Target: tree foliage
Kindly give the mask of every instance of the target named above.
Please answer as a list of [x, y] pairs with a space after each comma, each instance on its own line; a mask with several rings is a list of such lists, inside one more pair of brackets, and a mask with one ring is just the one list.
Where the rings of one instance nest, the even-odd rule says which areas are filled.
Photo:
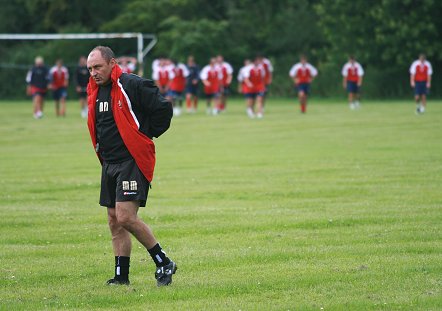
[[[139, 32], [156, 34], [160, 40], [147, 60], [163, 55], [183, 61], [189, 54], [193, 54], [201, 65], [205, 64], [212, 55], [221, 54], [238, 69], [245, 58], [251, 58], [258, 53], [266, 55], [273, 61], [275, 68], [275, 82], [271, 89], [274, 94], [289, 95], [291, 83], [287, 76], [290, 66], [297, 61], [300, 53], [306, 53], [319, 70], [319, 76], [314, 85], [314, 93], [326, 96], [342, 94], [340, 83], [340, 68], [349, 54], [354, 54], [366, 69], [365, 94], [373, 96], [403, 96], [409, 93], [407, 70], [411, 62], [421, 52], [425, 52], [434, 65], [436, 82], [438, 69], [442, 66], [442, 19], [438, 16], [442, 9], [442, 2], [435, 0], [381, 0], [375, 1], [353, 0], [280, 0], [276, 1], [260, 0], [109, 0], [16, 0], [3, 2], [0, 12], [0, 33], [116, 32]], [[58, 41], [36, 42], [2, 41], [0, 45], [2, 62], [17, 64], [31, 64], [36, 54], [41, 54], [50, 62], [61, 56], [69, 63], [74, 64], [79, 55], [87, 53], [97, 42], [93, 41]], [[119, 40], [98, 43], [111, 44], [117, 54], [135, 55], [135, 43]], [[1, 74], [0, 80], [10, 79]], [[4, 95], [5, 91], [0, 89], [0, 94]]]

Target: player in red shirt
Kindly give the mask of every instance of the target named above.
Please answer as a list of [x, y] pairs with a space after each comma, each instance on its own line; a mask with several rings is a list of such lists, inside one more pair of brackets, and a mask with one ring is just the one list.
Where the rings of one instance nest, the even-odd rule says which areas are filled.
[[359, 92], [361, 87], [364, 73], [362, 66], [355, 60], [354, 56], [350, 56], [348, 61], [343, 67], [341, 73], [343, 77], [343, 87], [347, 90], [348, 94], [348, 98], [350, 109], [354, 110], [360, 108], [360, 96]]
[[63, 64], [63, 61], [59, 58], [56, 62], [55, 66], [52, 67], [50, 71], [51, 83], [51, 87], [55, 104], [56, 116], [66, 116], [66, 106], [67, 88], [69, 81], [69, 73], [67, 69]]
[[134, 57], [123, 56], [116, 59], [118, 64], [122, 70], [123, 73], [134, 73], [136, 68], [137, 61], [138, 60]]
[[220, 72], [221, 77], [220, 92], [220, 104], [219, 109], [220, 111], [224, 111], [226, 109], [227, 99], [230, 89], [230, 85], [232, 81], [233, 68], [232, 67], [229, 63], [225, 62], [223, 57], [222, 55], [218, 55], [216, 59], [217, 65], [217, 67]]
[[426, 107], [427, 93], [431, 86], [431, 77], [433, 72], [431, 64], [426, 59], [425, 54], [420, 54], [419, 59], [414, 61], [411, 66], [409, 71], [410, 73], [410, 84], [414, 89], [415, 99], [417, 107], [416, 108], [416, 113], [421, 114], [425, 112]]
[[245, 72], [245, 71], [249, 69], [247, 68], [251, 63], [251, 61], [249, 59], [245, 59], [244, 62], [244, 66], [239, 69], [237, 79], [239, 83], [238, 84], [238, 92], [242, 94], [245, 94], [249, 92], [247, 85], [244, 80]]
[[[213, 114], [215, 115], [219, 113], [220, 109], [220, 101], [219, 101], [221, 86], [221, 78], [222, 78], [220, 70], [218, 70], [217, 66], [217, 62], [216, 58], [211, 58], [209, 64], [204, 67], [200, 73], [200, 79], [202, 80], [204, 87], [204, 92], [206, 96], [207, 100], [207, 114]], [[214, 103], [213, 111], [212, 112], [211, 105], [213, 99]]]
[[247, 105], [247, 115], [251, 118], [255, 117], [254, 107], [256, 102], [257, 106], [257, 110], [256, 117], [259, 119], [263, 118], [263, 104], [265, 93], [265, 71], [262, 65], [259, 57], [256, 57], [253, 63], [247, 66], [243, 71], [243, 75], [245, 86], [245, 94]]
[[270, 60], [261, 55], [258, 55], [260, 63], [264, 70], [265, 74], [265, 87], [266, 87], [265, 91], [265, 95], [263, 99], [263, 105], [265, 104], [265, 100], [270, 88], [273, 78], [273, 66]]
[[174, 66], [172, 70], [173, 74], [173, 77], [170, 83], [170, 88], [168, 92], [167, 97], [171, 99], [174, 108], [173, 109], [174, 115], [178, 116], [181, 114], [182, 104], [183, 97], [182, 96], [184, 91], [186, 87], [186, 77], [190, 74], [187, 68], [184, 64], [180, 63], [172, 62]]
[[172, 72], [173, 67], [170, 61], [166, 59], [160, 59], [158, 63], [157, 64], [156, 63], [154, 68], [152, 77], [156, 84], [159, 89], [160, 92], [165, 98], [170, 87], [170, 83], [174, 76], [173, 71]]
[[298, 94], [299, 104], [300, 102], [301, 113], [306, 113], [307, 102], [308, 96], [310, 92], [310, 85], [313, 80], [317, 75], [318, 73], [317, 69], [307, 62], [307, 57], [301, 54], [300, 62], [292, 66], [291, 71], [290, 69], [289, 76], [294, 80], [295, 88]]

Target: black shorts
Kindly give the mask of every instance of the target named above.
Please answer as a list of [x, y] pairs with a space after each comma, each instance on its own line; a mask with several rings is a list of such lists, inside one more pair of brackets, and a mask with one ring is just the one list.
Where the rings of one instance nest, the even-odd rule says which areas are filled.
[[139, 201], [142, 208], [146, 205], [147, 198], [150, 185], [145, 177], [136, 164], [135, 159], [131, 159], [124, 162], [113, 164], [104, 162], [102, 167], [101, 188], [99, 205], [114, 209], [116, 202], [135, 201]]

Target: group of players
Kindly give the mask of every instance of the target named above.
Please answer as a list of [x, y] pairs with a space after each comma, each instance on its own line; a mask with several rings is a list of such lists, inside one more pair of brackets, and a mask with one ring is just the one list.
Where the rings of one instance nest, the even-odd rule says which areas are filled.
[[[431, 64], [426, 58], [424, 54], [420, 54], [418, 59], [413, 62], [409, 70], [410, 76], [410, 84], [413, 89], [416, 103], [416, 114], [420, 114], [425, 113], [427, 96], [428, 92], [431, 87], [431, 77], [433, 72]], [[307, 62], [307, 58], [301, 54], [300, 62], [294, 65], [290, 70], [289, 75], [293, 80], [297, 92], [302, 114], [306, 112], [307, 102], [307, 98], [310, 92], [310, 85], [314, 78], [317, 76], [318, 72], [316, 68]], [[343, 86], [346, 90], [348, 94], [348, 100], [350, 109], [354, 110], [360, 108], [360, 90], [363, 80], [364, 70], [360, 63], [356, 61], [355, 57], [350, 55], [347, 63], [343, 67], [341, 73], [343, 77]]]
[[[69, 71], [63, 64], [62, 60], [58, 59], [53, 67], [49, 68], [45, 65], [42, 57], [39, 56], [35, 58], [35, 64], [28, 72], [26, 77], [27, 87], [27, 94], [33, 98], [33, 115], [35, 119], [43, 118], [44, 100], [48, 90], [52, 91], [53, 96], [55, 103], [55, 112], [57, 117], [66, 117], [66, 108], [67, 88], [69, 84]], [[79, 60], [75, 73], [76, 90], [80, 99], [81, 111], [81, 117], [87, 118], [87, 95], [86, 91], [89, 80], [89, 73], [86, 64], [86, 59], [83, 55]]]
[[[196, 111], [198, 102], [198, 94], [199, 82], [201, 81], [207, 102], [207, 107], [206, 112], [210, 115], [216, 115], [225, 111], [228, 97], [233, 77], [233, 69], [231, 65], [225, 61], [222, 55], [210, 58], [209, 63], [201, 69], [196, 63], [193, 56], [189, 56], [186, 65], [166, 58], [161, 58], [154, 61], [152, 65], [153, 74], [152, 77], [163, 95], [173, 103], [175, 116], [182, 114], [182, 104], [184, 97], [186, 100], [187, 111], [191, 113]], [[273, 67], [269, 60], [261, 56], [257, 56], [253, 62], [247, 60], [244, 66], [239, 70], [238, 79], [240, 83], [239, 92], [245, 95], [247, 102], [247, 113], [250, 118], [256, 117], [263, 118], [264, 97], [272, 80]], [[256, 114], [255, 111], [255, 102], [256, 104]]]
[[[44, 101], [48, 91], [51, 91], [55, 102], [55, 113], [57, 117], [66, 117], [66, 107], [67, 89], [69, 85], [70, 78], [69, 71], [63, 64], [63, 59], [58, 59], [53, 67], [49, 68], [45, 65], [44, 60], [41, 56], [37, 56], [34, 65], [28, 72], [26, 77], [27, 87], [27, 94], [33, 98], [33, 115], [35, 119], [39, 119], [43, 117]], [[76, 92], [80, 101], [81, 113], [81, 118], [87, 118], [88, 113], [87, 102], [87, 87], [90, 75], [86, 64], [87, 60], [85, 56], [80, 56], [75, 72], [74, 79]], [[135, 70], [136, 62], [136, 58], [128, 57], [123, 57], [116, 59], [123, 71], [130, 73]]]
[[[215, 115], [225, 111], [227, 98], [232, 80], [233, 70], [232, 66], [224, 60], [222, 54], [210, 59], [210, 63], [202, 68], [201, 72], [192, 55], [188, 59], [187, 65], [163, 58], [154, 61], [152, 66], [153, 72], [153, 78], [163, 95], [173, 102], [175, 115], [180, 115], [182, 110], [182, 100], [185, 93], [187, 112], [193, 112], [197, 109], [198, 93], [198, 81], [201, 80], [207, 100], [207, 113]], [[248, 59], [244, 60], [244, 66], [239, 69], [237, 79], [239, 84], [238, 92], [244, 95], [246, 102], [246, 113], [251, 118], [263, 118], [265, 100], [273, 77], [273, 66], [268, 58], [258, 55], [252, 60]], [[425, 112], [426, 106], [426, 97], [431, 84], [432, 67], [422, 53], [417, 60], [413, 62], [409, 70], [410, 76], [410, 85], [414, 90], [416, 105], [416, 113], [421, 114]], [[299, 62], [293, 65], [289, 71], [289, 75], [293, 82], [300, 106], [301, 113], [306, 113], [308, 97], [310, 93], [311, 83], [318, 74], [318, 70], [308, 62], [306, 55], [301, 55]], [[343, 88], [348, 92], [348, 102], [350, 110], [356, 110], [360, 108], [360, 91], [363, 81], [364, 69], [351, 54], [342, 68], [341, 73], [343, 80]]]
[[[192, 113], [197, 110], [199, 85], [201, 81], [207, 102], [207, 114], [216, 115], [226, 110], [226, 106], [234, 71], [231, 65], [225, 61], [222, 55], [210, 58], [209, 63], [202, 68], [196, 63], [193, 56], [189, 56], [185, 64], [166, 58], [158, 58], [152, 62], [152, 77], [159, 89], [160, 93], [173, 103], [174, 115], [179, 116], [182, 112], [183, 100], [185, 99], [187, 112]], [[33, 97], [33, 110], [34, 118], [38, 119], [43, 116], [44, 97], [50, 89], [54, 98], [56, 116], [66, 116], [66, 106], [67, 88], [69, 84], [69, 72], [60, 58], [51, 69], [46, 67], [42, 57], [36, 57], [35, 64], [28, 73], [26, 79], [28, 84], [27, 93]], [[272, 82], [273, 74], [273, 66], [269, 59], [261, 55], [257, 55], [253, 60], [246, 59], [237, 76], [239, 93], [243, 94], [246, 101], [246, 112], [249, 118], [263, 118], [266, 95]], [[417, 114], [424, 113], [426, 108], [426, 96], [431, 85], [432, 68], [423, 53], [412, 64], [409, 71], [410, 75], [410, 84], [414, 89]], [[293, 65], [288, 73], [293, 82], [300, 106], [301, 113], [306, 113], [308, 97], [310, 93], [311, 84], [318, 74], [318, 70], [308, 62], [305, 55], [301, 55], [299, 62]], [[356, 60], [354, 56], [350, 56], [347, 63], [342, 67], [343, 85], [348, 94], [349, 107], [353, 110], [360, 108], [360, 90], [363, 81], [364, 69]], [[75, 73], [75, 79], [76, 91], [80, 101], [82, 118], [87, 118], [87, 95], [86, 91], [89, 80], [89, 74], [86, 64], [86, 57], [80, 56]], [[123, 72], [134, 73], [137, 63], [136, 57], [119, 57], [117, 61]]]
[[229, 63], [225, 62], [222, 54], [215, 57], [211, 58], [209, 64], [201, 68], [197, 65], [193, 56], [189, 56], [186, 65], [167, 58], [160, 58], [155, 60], [152, 64], [152, 77], [159, 89], [161, 94], [172, 102], [174, 109], [174, 115], [180, 115], [182, 112], [182, 104], [184, 97], [186, 100], [187, 111], [191, 113], [196, 111], [198, 103], [198, 97], [199, 81], [203, 83], [204, 90], [207, 100], [207, 114], [211, 114], [215, 115], [225, 111], [227, 98], [232, 80], [233, 68]]

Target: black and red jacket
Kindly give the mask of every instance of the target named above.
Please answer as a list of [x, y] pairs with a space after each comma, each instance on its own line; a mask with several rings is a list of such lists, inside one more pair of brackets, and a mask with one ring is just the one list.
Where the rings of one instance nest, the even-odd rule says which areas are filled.
[[[160, 94], [158, 89], [151, 80], [144, 79], [132, 74], [127, 74], [122, 72], [119, 66], [114, 66], [111, 75], [112, 86], [111, 95], [111, 106], [115, 122], [124, 143], [145, 177], [150, 182], [152, 181], [155, 164], [155, 147], [152, 138], [161, 136], [170, 126], [171, 120], [173, 112], [171, 103], [164, 99]], [[99, 87], [91, 76], [87, 89], [88, 97], [88, 126], [94, 148], [97, 146], [96, 134], [96, 100]], [[101, 162], [103, 161], [97, 151], [97, 155]]]

